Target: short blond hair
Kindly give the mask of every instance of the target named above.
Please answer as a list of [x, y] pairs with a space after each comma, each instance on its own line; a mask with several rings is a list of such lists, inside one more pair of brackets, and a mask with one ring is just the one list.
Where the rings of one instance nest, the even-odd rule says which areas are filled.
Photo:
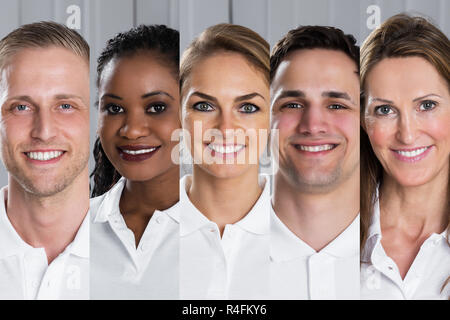
[[48, 21], [43, 21], [24, 25], [16, 29], [3, 38], [0, 42], [0, 70], [4, 67], [8, 60], [18, 52], [23, 49], [30, 48], [45, 48], [53, 46], [65, 48], [69, 50], [86, 61], [87, 65], [89, 65], [89, 54], [90, 50], [88, 44], [79, 33], [61, 24]]

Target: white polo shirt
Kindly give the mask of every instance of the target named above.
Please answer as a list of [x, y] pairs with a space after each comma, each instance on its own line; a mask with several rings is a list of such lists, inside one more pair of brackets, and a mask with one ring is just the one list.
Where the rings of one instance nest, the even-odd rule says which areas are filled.
[[180, 231], [181, 236], [180, 249], [180, 290], [182, 299], [268, 299], [269, 251], [270, 186], [269, 179], [262, 177], [260, 186], [265, 186], [259, 198], [248, 214], [238, 222], [226, 225], [221, 239], [218, 226], [203, 215], [191, 202], [186, 193], [186, 183], [192, 176], [184, 176], [180, 183], [180, 204], [181, 208]]
[[446, 231], [440, 234], [433, 233], [422, 245], [404, 279], [401, 278], [400, 273], [396, 264], [385, 252], [381, 243], [380, 210], [378, 200], [374, 208], [374, 212], [368, 232], [368, 237], [361, 258], [361, 299], [385, 299], [389, 300], [406, 299], [450, 299], [450, 283], [441, 291], [443, 285], [448, 277], [450, 277], [450, 249], [446, 239], [447, 234]]
[[126, 180], [122, 177], [111, 190], [101, 196], [91, 199], [91, 213], [92, 217], [91, 230], [91, 299], [179, 299], [179, 293], [179, 207], [178, 203], [166, 210], [154, 212], [136, 249], [134, 233], [127, 226], [119, 209], [120, 199]]
[[321, 250], [317, 252], [288, 229], [272, 209], [271, 221], [271, 298], [277, 299], [359, 299], [359, 273], [360, 267], [359, 244], [359, 237], [360, 219], [359, 214], [354, 220], [340, 235]]
[[0, 191], [0, 300], [5, 299], [89, 299], [89, 213], [84, 219], [72, 243], [68, 245], [64, 251], [48, 265], [48, 259], [44, 248], [34, 248], [22, 240], [12, 225], [7, 215], [5, 205], [7, 189], [3, 187]]

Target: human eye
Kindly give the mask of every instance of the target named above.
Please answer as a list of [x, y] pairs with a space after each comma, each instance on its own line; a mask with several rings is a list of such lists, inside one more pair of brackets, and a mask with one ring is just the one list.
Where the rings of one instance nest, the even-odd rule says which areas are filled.
[[18, 104], [14, 106], [13, 109], [15, 111], [21, 112], [30, 111], [31, 109], [28, 105], [22, 104]]
[[198, 102], [193, 105], [193, 109], [198, 110], [196, 111], [206, 112], [210, 112], [214, 110], [214, 108], [209, 103], [205, 102]]
[[304, 107], [301, 104], [297, 103], [288, 103], [284, 105], [279, 109], [300, 109]]
[[167, 108], [166, 105], [162, 104], [152, 104], [154, 105], [150, 105], [147, 109], [147, 112], [154, 114], [158, 114], [164, 112], [166, 109]]
[[240, 112], [245, 113], [252, 113], [256, 112], [261, 109], [260, 108], [253, 104], [248, 103], [243, 105], [239, 108], [239, 110]]
[[433, 101], [429, 100], [427, 100], [420, 103], [419, 110], [422, 111], [430, 111], [434, 109], [436, 107], [437, 103]]
[[392, 107], [388, 105], [383, 105], [379, 106], [376, 106], [374, 110], [376, 115], [385, 116], [389, 115], [394, 113], [394, 111]]
[[328, 106], [328, 109], [335, 110], [347, 109], [348, 108], [343, 105], [339, 104], [334, 103], [336, 104], [332, 104]]
[[65, 103], [63, 103], [58, 106], [61, 109], [67, 111], [65, 110], [70, 110], [74, 108], [71, 104]]
[[113, 115], [121, 113], [125, 112], [124, 111], [123, 107], [120, 106], [116, 104], [112, 104], [111, 102], [111, 104], [107, 104], [104, 108], [108, 113], [109, 114]]

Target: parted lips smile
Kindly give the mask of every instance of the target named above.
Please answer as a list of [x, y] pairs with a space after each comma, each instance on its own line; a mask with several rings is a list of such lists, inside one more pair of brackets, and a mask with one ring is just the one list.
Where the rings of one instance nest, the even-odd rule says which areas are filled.
[[161, 146], [138, 145], [123, 145], [125, 146], [121, 146], [117, 147], [117, 149], [121, 158], [127, 161], [142, 161], [147, 159], [151, 157]]

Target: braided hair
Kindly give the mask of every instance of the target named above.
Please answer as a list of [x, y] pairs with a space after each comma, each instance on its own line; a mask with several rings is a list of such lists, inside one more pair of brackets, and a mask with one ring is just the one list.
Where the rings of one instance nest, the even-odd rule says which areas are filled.
[[[114, 58], [130, 57], [143, 51], [148, 51], [154, 53], [159, 61], [173, 70], [174, 77], [178, 80], [179, 52], [179, 32], [163, 25], [141, 25], [126, 32], [120, 33], [108, 41], [106, 47], [101, 53], [97, 61], [97, 87], [99, 88], [102, 73], [106, 65]], [[91, 195], [93, 197], [101, 195], [108, 191], [121, 177], [120, 173], [116, 170], [105, 154], [99, 138], [97, 136], [94, 146], [93, 154], [95, 161], [95, 166], [93, 171], [90, 176], [93, 180], [93, 184]]]

